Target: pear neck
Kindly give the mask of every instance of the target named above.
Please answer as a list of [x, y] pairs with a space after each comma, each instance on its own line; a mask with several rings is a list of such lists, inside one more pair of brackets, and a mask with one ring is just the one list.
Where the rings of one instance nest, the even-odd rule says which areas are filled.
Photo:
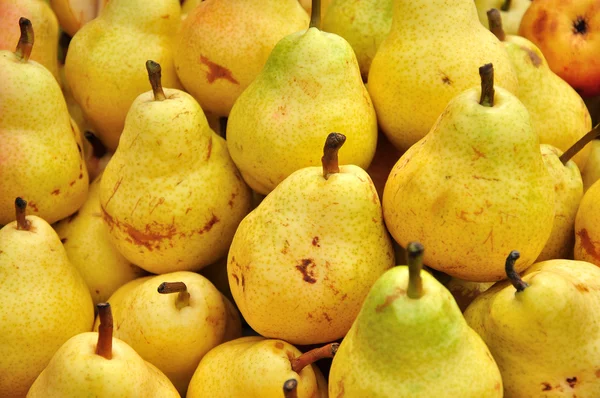
[[[401, 30], [407, 27], [412, 27], [416, 26], [420, 29], [425, 29], [433, 31], [447, 33], [453, 25], [457, 30], [476, 23], [483, 29], [485, 29], [479, 21], [476, 8], [471, 0], [414, 0], [410, 1], [394, 1], [393, 12], [393, 18], [391, 32], [395, 30]], [[425, 7], [427, 9], [427, 13], [422, 12]], [[451, 14], [447, 10], [452, 10]]]

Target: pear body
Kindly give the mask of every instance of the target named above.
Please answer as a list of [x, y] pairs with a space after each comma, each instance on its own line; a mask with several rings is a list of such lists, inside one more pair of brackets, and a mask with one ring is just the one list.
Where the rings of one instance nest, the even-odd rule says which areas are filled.
[[329, 396], [334, 397], [342, 395], [356, 397], [435, 397], [439, 396], [484, 397], [502, 397], [502, 380], [497, 366], [488, 349], [479, 336], [468, 326], [450, 292], [426, 271], [421, 273], [424, 294], [419, 298], [411, 298], [406, 295], [409, 274], [407, 266], [399, 266], [385, 272], [372, 287], [351, 329], [342, 342], [333, 360], [329, 378]]
[[575, 235], [574, 258], [576, 260], [587, 261], [600, 266], [600, 215], [598, 211], [598, 202], [600, 199], [600, 183], [596, 182], [585, 192], [582, 198], [577, 211], [575, 219]]
[[380, 127], [396, 147], [404, 151], [427, 134], [450, 100], [463, 91], [480, 83], [477, 68], [487, 63], [493, 63], [496, 84], [516, 94], [518, 85], [514, 70], [499, 40], [479, 23], [474, 0], [395, 1], [392, 27], [388, 35], [381, 44], [372, 62], [368, 80], [368, 89], [375, 106]]
[[263, 70], [238, 99], [231, 110], [227, 127], [227, 144], [233, 160], [239, 168], [245, 180], [258, 193], [267, 194], [285, 178], [293, 172], [304, 167], [320, 165], [324, 140], [330, 132], [340, 132], [348, 138], [340, 155], [340, 164], [354, 164], [366, 169], [371, 162], [375, 152], [377, 140], [377, 120], [373, 106], [361, 78], [355, 55], [350, 45], [342, 37], [312, 28], [288, 35], [279, 41], [271, 53]]
[[148, 78], [145, 66], [146, 60], [153, 60], [162, 66], [162, 82], [164, 87], [181, 88], [175, 72], [173, 60], [173, 41], [180, 23], [180, 6], [178, 0], [157, 0], [149, 8], [144, 0], [111, 0], [96, 19], [89, 22], [78, 31], [70, 42], [65, 65], [66, 77], [74, 97], [81, 107], [87, 119], [92, 125], [96, 134], [111, 151], [116, 150], [128, 110], [135, 98], [148, 89]]
[[383, 208], [386, 224], [395, 240], [405, 248], [409, 241], [417, 240], [425, 245], [424, 264], [458, 278], [480, 282], [491, 282], [505, 278], [504, 265], [506, 254], [515, 247], [520, 247], [521, 257], [516, 266], [519, 272], [533, 263], [543, 248], [552, 230], [555, 201], [554, 186], [541, 155], [538, 136], [532, 131], [528, 112], [521, 102], [508, 91], [496, 85], [493, 107], [479, 105], [480, 87], [466, 90], [451, 101], [429, 134], [403, 154], [392, 170], [384, 189]]
[[489, 23], [487, 15], [487, 11], [493, 8], [499, 9], [503, 28], [506, 34], [517, 35], [520, 23], [523, 15], [528, 8], [532, 0], [512, 0], [507, 10], [503, 9], [503, 5], [507, 3], [507, 0], [475, 0], [475, 4], [477, 8], [478, 18], [485, 28], [489, 28]]
[[231, 292], [240, 311], [251, 327], [263, 336], [283, 339], [293, 344], [315, 344], [329, 342], [344, 336], [349, 329], [371, 285], [386, 270], [394, 264], [393, 249], [382, 219], [380, 203], [373, 184], [365, 171], [354, 165], [342, 165], [339, 173], [331, 174], [327, 180], [323, 176], [323, 169], [319, 167], [308, 167], [297, 171], [288, 177], [273, 191], [239, 224], [228, 255], [228, 270]]
[[600, 378], [596, 377], [600, 365], [600, 337], [598, 333], [600, 322], [598, 317], [589, 314], [597, 314], [600, 307], [600, 269], [591, 263], [569, 260], [551, 260], [536, 263], [525, 272], [522, 279], [530, 285], [519, 293], [508, 281], [500, 282], [474, 300], [463, 314], [471, 327], [479, 333], [488, 346], [500, 369], [504, 383], [504, 397], [544, 396], [553, 397], [573, 396], [592, 397], [600, 394]]
[[600, 179], [600, 140], [596, 139], [589, 144], [590, 148], [590, 153], [584, 169], [581, 171], [585, 192], [590, 187], [598, 180]]
[[198, 103], [187, 93], [174, 89], [165, 89], [167, 100], [156, 101], [151, 91], [140, 95], [134, 102], [128, 114], [120, 145], [108, 164], [103, 174], [100, 189], [100, 199], [104, 220], [108, 225], [112, 241], [125, 258], [142, 268], [153, 273], [164, 273], [179, 270], [198, 270], [225, 255], [238, 223], [250, 209], [250, 193], [229, 156], [225, 141], [211, 130]]
[[0, 333], [2, 340], [0, 347], [0, 390], [9, 397], [23, 397], [34, 381], [63, 343], [73, 336], [91, 330], [94, 316], [93, 304], [87, 287], [76, 269], [69, 261], [66, 253], [57, 235], [48, 223], [36, 216], [26, 216], [31, 225], [29, 230], [17, 230], [15, 221], [6, 225], [0, 231], [0, 282], [2, 286], [0, 296], [3, 304], [0, 308]]
[[78, 30], [90, 21], [96, 18], [109, 0], [86, 1], [70, 0], [49, 0], [50, 5], [57, 17], [61, 27], [70, 37], [73, 37]]

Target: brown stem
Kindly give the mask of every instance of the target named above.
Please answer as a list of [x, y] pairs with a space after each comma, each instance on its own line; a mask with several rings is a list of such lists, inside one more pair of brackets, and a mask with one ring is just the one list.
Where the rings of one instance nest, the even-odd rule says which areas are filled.
[[112, 359], [112, 348], [113, 326], [113, 319], [110, 304], [106, 302], [97, 304], [98, 315], [100, 322], [98, 330], [98, 339], [95, 353], [109, 360]]
[[421, 243], [415, 242], [410, 242], [407, 246], [407, 251], [409, 274], [409, 280], [408, 285], [407, 294], [408, 298], [417, 299], [423, 296], [423, 292], [421, 273], [423, 265], [423, 255], [424, 249]]
[[338, 133], [330, 133], [327, 138], [324, 147], [322, 159], [323, 175], [325, 179], [328, 179], [331, 174], [339, 173], [338, 152], [343, 145], [346, 139], [345, 135]]
[[101, 158], [107, 153], [107, 149], [104, 145], [96, 135], [89, 131], [85, 131], [84, 136], [88, 142], [89, 142], [92, 147], [93, 156], [96, 158]]
[[298, 381], [295, 379], [288, 379], [290, 380], [286, 380], [283, 386], [284, 398], [297, 398], [297, 391]]
[[481, 80], [481, 95], [479, 103], [483, 106], [489, 107], [493, 107], [494, 103], [494, 72], [492, 62], [484, 65], [479, 68], [479, 72]]
[[17, 230], [22, 230], [29, 231], [31, 226], [30, 221], [26, 219], [26, 214], [27, 202], [20, 197], [16, 197], [15, 202], [16, 217], [17, 225]]
[[151, 60], [146, 60], [146, 67], [154, 95], [156, 101], [162, 101], [166, 99], [162, 86], [161, 81], [161, 65]]
[[299, 373], [301, 372], [303, 368], [315, 362], [320, 359], [327, 358], [333, 358], [335, 355], [339, 347], [339, 343], [330, 343], [326, 345], [309, 351], [303, 354], [296, 358], [291, 359], [291, 363], [292, 371]]
[[189, 306], [190, 295], [184, 282], [164, 282], [159, 285], [158, 289], [158, 293], [163, 294], [179, 293], [175, 303], [178, 309]]
[[501, 6], [501, 10], [506, 12], [509, 11], [509, 10], [511, 6], [511, 0], [505, 0], [503, 4]]
[[582, 149], [590, 142], [596, 138], [600, 137], [600, 122], [593, 129], [587, 133], [576, 142], [562, 154], [559, 158], [563, 165], [567, 165], [565, 164]]
[[19, 20], [20, 33], [20, 37], [15, 51], [15, 55], [23, 62], [27, 62], [30, 56], [34, 42], [34, 33], [32, 25], [30, 20], [26, 18], [22, 17]]
[[312, 0], [311, 12], [309, 28], [312, 27], [316, 27], [314, 28], [320, 29], [321, 17], [321, 1], [319, 0]]
[[501, 41], [504, 41], [506, 36], [503, 29], [501, 15], [498, 9], [493, 8], [489, 10], [488, 9], [487, 14], [488, 22], [490, 31]]
[[520, 257], [520, 253], [516, 250], [512, 250], [509, 254], [506, 260], [505, 265], [505, 271], [509, 280], [519, 293], [529, 286], [529, 285], [521, 279], [520, 275], [516, 272], [514, 268], [516, 260]]

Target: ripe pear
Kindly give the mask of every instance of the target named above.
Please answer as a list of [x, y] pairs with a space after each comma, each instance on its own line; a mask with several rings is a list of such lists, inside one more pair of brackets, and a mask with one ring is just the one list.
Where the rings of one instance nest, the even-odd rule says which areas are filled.
[[327, 342], [343, 337], [349, 329], [370, 287], [379, 276], [394, 264], [393, 248], [383, 222], [380, 203], [374, 186], [366, 171], [355, 165], [338, 165], [337, 153], [346, 138], [341, 134], [331, 133], [327, 138], [321, 167], [309, 167], [298, 170], [283, 181], [239, 224], [228, 254], [228, 274], [232, 294], [244, 318], [252, 328], [265, 337], [279, 338], [294, 344], [315, 344]]
[[598, 205], [600, 198], [600, 181], [596, 181], [584, 194], [579, 205], [576, 215], [574, 228], [575, 232], [574, 259], [593, 263], [600, 266], [600, 212], [598, 212]]
[[532, 264], [541, 252], [552, 230], [555, 202], [554, 184], [543, 161], [538, 137], [531, 126], [529, 113], [517, 97], [493, 82], [493, 66], [488, 64], [480, 68], [482, 87], [474, 87], [463, 92], [450, 102], [429, 133], [402, 156], [392, 170], [384, 189], [383, 208], [386, 225], [396, 241], [403, 246], [415, 238], [428, 246], [424, 261], [428, 266], [458, 278], [480, 282], [490, 282], [506, 278], [501, 265], [508, 248], [521, 244], [523, 256], [518, 266], [518, 272]]
[[27, 203], [18, 197], [15, 202], [16, 212], [16, 220], [4, 226], [0, 231], [0, 278], [2, 297], [2, 306], [0, 306], [0, 335], [2, 339], [0, 345], [0, 391], [8, 397], [20, 397], [24, 396], [38, 375], [44, 368], [61, 345], [73, 336], [91, 330], [93, 321], [93, 304], [88, 289], [78, 271], [69, 261], [66, 253], [57, 235], [48, 223], [37, 216], [25, 215]]
[[96, 18], [109, 0], [49, 0], [49, 2], [60, 23], [61, 28], [70, 36], [73, 37], [78, 30], [84, 25]]
[[83, 157], [79, 131], [70, 118], [64, 98], [56, 79], [46, 68], [29, 58], [33, 44], [33, 29], [29, 19], [20, 18], [21, 36], [15, 52], [0, 50], [0, 68], [3, 77], [0, 82], [0, 173], [0, 225], [5, 225], [14, 219], [14, 197], [23, 196], [29, 203], [30, 213], [39, 216], [49, 223], [53, 223], [74, 213], [85, 201], [88, 190], [88, 176]]
[[175, 72], [173, 60], [173, 41], [180, 24], [180, 5], [178, 0], [154, 0], [150, 8], [145, 0], [110, 0], [97, 18], [84, 25], [71, 40], [65, 63], [66, 77], [74, 96], [97, 135], [110, 151], [114, 151], [118, 144], [128, 110], [137, 96], [148, 90], [144, 66], [145, 61], [151, 58], [163, 66], [163, 82], [166, 87], [181, 88]]
[[418, 243], [412, 242], [407, 245], [408, 266], [399, 266], [385, 272], [373, 285], [351, 329], [342, 342], [332, 364], [329, 377], [329, 396], [370, 397], [502, 397], [502, 380], [497, 366], [484, 342], [467, 324], [450, 292], [431, 275], [421, 270], [423, 246]]
[[600, 139], [594, 139], [590, 144], [591, 147], [589, 156], [584, 169], [581, 171], [584, 187], [584, 191], [587, 191], [596, 181], [600, 179]]
[[560, 259], [539, 262], [530, 267], [521, 278], [514, 270], [514, 262], [518, 256], [518, 251], [512, 251], [506, 261], [506, 271], [510, 280], [500, 282], [474, 300], [464, 314], [469, 325], [479, 333], [488, 346], [500, 369], [504, 383], [504, 397], [562, 397], [566, 396], [595, 397], [600, 393], [600, 350], [600, 319], [593, 314], [598, 314], [600, 303], [600, 268], [586, 262]]
[[198, 270], [225, 255], [238, 224], [250, 209], [250, 190], [243, 181], [228, 154], [225, 141], [210, 129], [200, 106], [188, 93], [175, 89], [163, 89], [160, 83], [160, 65], [148, 60], [147, 64], [153, 90], [142, 94], [134, 101], [128, 114], [119, 147], [109, 162], [103, 174], [100, 189], [100, 199], [104, 220], [108, 225], [112, 242], [125, 258], [149, 272], [164, 273], [179, 270]]
[[489, 28], [489, 23], [487, 13], [491, 8], [499, 9], [505, 32], [510, 35], [517, 35], [522, 16], [529, 7], [532, 0], [475, 0], [479, 21], [487, 28]]
[[477, 282], [469, 281], [453, 277], [452, 277], [443, 284], [451, 293], [460, 309], [462, 313], [474, 299], [495, 284], [495, 282]]
[[318, 397], [327, 398], [327, 384], [317, 366], [312, 363], [317, 359], [334, 355], [337, 344], [331, 344], [303, 355], [296, 347], [283, 340], [267, 339], [259, 335], [240, 338], [220, 345], [207, 353], [202, 359], [194, 374], [189, 386], [187, 398], [218, 397], [242, 397], [278, 398], [283, 396], [281, 390], [285, 380], [296, 379], [295, 392], [298, 398]]
[[92, 396], [99, 398], [130, 397], [139, 397], [174, 398], [180, 396], [167, 377], [151, 364], [145, 361], [128, 345], [120, 339], [113, 337], [113, 326], [109, 303], [98, 303], [98, 309], [101, 325], [98, 333], [90, 332], [78, 334], [67, 341], [56, 353], [48, 365], [41, 373], [27, 394], [27, 398], [75, 397]]
[[236, 101], [229, 116], [227, 126], [227, 145], [233, 159], [245, 180], [253, 190], [266, 195], [294, 171], [306, 167], [319, 165], [323, 138], [332, 131], [340, 132], [349, 138], [341, 157], [342, 164], [354, 164], [366, 170], [373, 158], [377, 142], [377, 120], [373, 106], [362, 80], [354, 51], [347, 41], [339, 36], [312, 27], [287, 36], [277, 43], [270, 55], [264, 69]]
[[177, 74], [186, 90], [198, 101], [204, 110], [219, 116], [228, 116], [235, 101], [261, 71], [272, 49], [282, 37], [308, 27], [309, 17], [297, 0], [212, 0], [204, 1], [191, 11], [181, 25], [174, 48]]
[[487, 63], [493, 63], [498, 85], [516, 95], [518, 84], [517, 77], [505, 51], [498, 39], [480, 24], [477, 15], [477, 11], [473, 0], [415, 0], [394, 2], [392, 29], [381, 44], [372, 62], [368, 79], [368, 89], [376, 109], [379, 125], [394, 145], [403, 152], [427, 134], [450, 100], [463, 91], [478, 84], [477, 67]]

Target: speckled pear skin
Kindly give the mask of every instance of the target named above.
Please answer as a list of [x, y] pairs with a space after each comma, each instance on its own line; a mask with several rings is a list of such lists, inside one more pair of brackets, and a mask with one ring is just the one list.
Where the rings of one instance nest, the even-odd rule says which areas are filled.
[[600, 200], [600, 182], [596, 181], [584, 194], [578, 208], [575, 219], [575, 234], [574, 259], [590, 262], [600, 267], [600, 213], [598, 210], [598, 204]]
[[374, 186], [366, 172], [356, 165], [340, 165], [340, 172], [324, 178], [322, 167], [310, 167], [299, 170], [288, 177], [273, 191], [239, 224], [228, 255], [228, 274], [232, 295], [244, 318], [254, 330], [266, 337], [283, 339], [293, 344], [315, 344], [333, 341], [344, 336], [351, 326], [370, 287], [380, 275], [394, 264], [393, 248], [382, 218], [380, 203]]
[[384, 189], [383, 210], [387, 227], [396, 241], [404, 247], [412, 240], [420, 241], [426, 248], [423, 261], [426, 265], [461, 279], [482, 282], [491, 282], [505, 278], [504, 266], [506, 254], [518, 246], [522, 256], [516, 265], [518, 273], [532, 264], [541, 252], [552, 230], [555, 202], [554, 184], [542, 159], [538, 136], [532, 130], [527, 110], [517, 98], [505, 89], [495, 85], [494, 107], [486, 107], [479, 104], [481, 88], [477, 87], [465, 91], [451, 101], [429, 133], [402, 156], [392, 170]]
[[343, 133], [348, 139], [340, 156], [340, 164], [353, 164], [366, 169], [373, 159], [377, 141], [377, 122], [374, 108], [361, 78], [359, 68], [352, 47], [340, 36], [311, 28], [287, 36], [276, 45], [268, 59], [264, 69], [236, 101], [229, 116], [227, 128], [227, 142], [232, 158], [240, 170], [246, 182], [258, 193], [267, 194], [293, 172], [304, 167], [320, 165], [324, 138], [331, 132]]
[[199, 105], [188, 93], [174, 89], [165, 89], [166, 101], [155, 101], [152, 90], [141, 95], [134, 101], [128, 114], [119, 147], [109, 162], [102, 177], [100, 192], [100, 201], [104, 219], [108, 226], [112, 242], [129, 261], [150, 272], [163, 273], [181, 270], [197, 270], [225, 256], [238, 224], [250, 209], [250, 192], [229, 156], [225, 141], [211, 130]]
[[32, 224], [29, 231], [17, 230], [16, 222], [11, 222], [0, 229], [0, 280], [2, 296], [2, 304], [0, 308], [0, 333], [2, 340], [0, 347], [0, 390], [8, 397], [20, 397], [24, 396], [36, 378], [45, 367], [61, 345], [73, 336], [91, 330], [94, 316], [94, 308], [87, 286], [75, 268], [69, 261], [66, 253], [57, 235], [48, 223], [36, 216], [25, 217]]
[[137, 96], [148, 90], [148, 78], [145, 68], [145, 61], [153, 60], [162, 66], [162, 86], [170, 88], [182, 88], [175, 73], [173, 57], [173, 41], [180, 24], [180, 6], [178, 0], [154, 0], [150, 8], [145, 0], [110, 0], [99, 16], [82, 27], [73, 37], [70, 43], [65, 63], [66, 78], [75, 99], [79, 104], [98, 137], [113, 152], [117, 147], [128, 109]]
[[88, 332], [75, 336], [65, 343], [57, 352], [47, 367], [36, 380], [26, 398], [55, 398], [92, 396], [100, 398], [126, 398], [133, 397], [176, 398], [181, 397], [168, 378], [152, 365], [144, 360], [131, 347], [121, 340], [113, 337], [112, 344], [112, 360], [107, 360], [95, 353], [98, 337], [98, 333]]
[[500, 41], [479, 22], [474, 0], [417, 0], [417, 1], [394, 1], [394, 13], [391, 31], [380, 46], [372, 62], [368, 78], [368, 89], [375, 106], [380, 127], [397, 149], [404, 151], [427, 134], [449, 101], [464, 90], [479, 84], [478, 67], [487, 63], [493, 63], [496, 83], [516, 95], [518, 84], [516, 74]]
[[466, 323], [457, 304], [449, 291], [427, 272], [421, 271], [424, 295], [417, 299], [409, 298], [406, 293], [409, 278], [408, 267], [399, 266], [385, 272], [372, 287], [353, 326], [342, 342], [332, 364], [329, 377], [329, 396], [368, 397], [474, 397], [502, 397], [502, 380], [497, 366], [484, 342]]
[[539, 397], [596, 397], [600, 392], [600, 322], [598, 316], [600, 309], [600, 268], [586, 262], [567, 260], [550, 260], [536, 263], [525, 272], [523, 279], [530, 286], [520, 293], [507, 281], [500, 282], [474, 300], [464, 314], [469, 325], [480, 334], [492, 353], [500, 369], [504, 383], [504, 397]]
[[259, 398], [279, 398], [283, 396], [282, 389], [284, 382], [289, 379], [294, 378], [298, 380], [297, 394], [298, 398], [326, 397], [327, 384], [323, 386], [325, 390], [319, 390], [318, 378], [322, 377], [316, 365], [311, 365], [304, 368], [299, 374], [291, 370], [290, 359], [301, 355], [301, 351], [289, 343], [282, 340], [268, 339], [258, 336], [250, 336], [241, 338], [219, 345], [204, 356], [194, 374], [190, 383], [187, 398], [195, 398], [210, 397], [219, 398], [236, 397]]
[[88, 191], [88, 175], [83, 156], [80, 134], [77, 127], [70, 118], [62, 92], [55, 78], [46, 68], [34, 61], [21, 62], [13, 52], [0, 51], [0, 68], [3, 77], [0, 81], [0, 182], [0, 225], [5, 225], [15, 219], [14, 201], [16, 197], [23, 197], [28, 203], [28, 214], [40, 216], [49, 223], [53, 223], [74, 213], [85, 202]]
[[540, 147], [544, 163], [547, 168], [554, 183], [555, 191], [555, 216], [552, 231], [542, 251], [536, 260], [536, 262], [553, 259], [572, 259], [575, 239], [574, 227], [576, 214], [580, 204], [583, 194], [583, 184], [580, 172], [573, 160], [569, 160], [566, 165], [563, 165], [559, 158], [562, 153], [562, 151], [548, 144], [541, 144]]

